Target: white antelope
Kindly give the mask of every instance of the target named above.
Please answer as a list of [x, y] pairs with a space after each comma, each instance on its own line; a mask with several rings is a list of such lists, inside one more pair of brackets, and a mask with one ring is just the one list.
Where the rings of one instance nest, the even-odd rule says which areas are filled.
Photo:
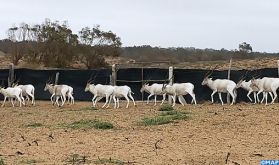
[[163, 93], [173, 96], [172, 98], [173, 100], [173, 105], [171, 106], [175, 106], [176, 96], [178, 96], [178, 99], [180, 103], [184, 106], [183, 99], [182, 101], [183, 95], [189, 94], [192, 98], [192, 102], [190, 103], [194, 103], [197, 104], [194, 92], [194, 85], [191, 83], [175, 83], [172, 85], [164, 85], [163, 88]]
[[[263, 100], [265, 97], [266, 103], [265, 103], [267, 106], [267, 94], [270, 92], [272, 92], [274, 96], [272, 99], [271, 103], [272, 105], [277, 97], [277, 92], [276, 92], [279, 87], [279, 78], [263, 77], [265, 78], [259, 79], [252, 79], [251, 87], [255, 86], [259, 88], [259, 90], [257, 94], [257, 97], [259, 97], [259, 94], [263, 92], [264, 95]], [[263, 101], [262, 99], [261, 104]]]
[[[68, 98], [68, 102], [70, 98], [72, 104], [73, 102], [74, 104], [74, 99], [72, 95], [73, 94], [73, 90], [72, 87], [71, 87], [67, 85], [58, 85], [50, 84], [48, 81], [45, 86], [44, 91], [46, 91], [48, 90], [51, 95], [50, 99], [53, 105], [56, 104], [59, 106], [60, 106], [58, 102], [58, 100], [60, 97], [62, 102], [61, 106], [63, 106], [66, 100], [66, 95]], [[56, 98], [55, 103], [53, 100], [54, 95]]]
[[89, 91], [90, 92], [94, 95], [92, 99], [93, 108], [94, 107], [96, 107], [97, 102], [104, 97], [106, 98], [106, 102], [105, 103], [102, 107], [103, 109], [107, 104], [107, 108], [108, 108], [110, 103], [114, 88], [114, 86], [108, 85], [96, 84], [98, 85], [90, 84], [90, 82], [88, 82], [85, 88], [85, 92]]
[[[45, 86], [44, 91], [49, 91], [49, 92], [51, 95], [50, 99], [52, 104], [54, 104], [53, 100], [54, 94], [55, 96], [54, 91], [54, 85], [47, 82]], [[62, 97], [61, 99], [63, 99]]]
[[15, 86], [13, 87], [17, 87], [21, 89], [22, 89], [22, 94], [23, 98], [25, 96], [27, 100], [26, 106], [27, 104], [30, 100], [29, 96], [30, 98], [31, 96], [31, 102], [34, 107], [35, 103], [35, 99], [34, 94], [35, 89], [33, 85], [29, 84], [25, 85], [18, 85], [17, 83], [13, 85]]
[[222, 98], [221, 93], [229, 93], [233, 99], [230, 105], [233, 105], [235, 103], [237, 95], [236, 90], [236, 83], [234, 81], [226, 79], [221, 79], [211, 80], [213, 79], [208, 77], [212, 74], [210, 74], [206, 76], [202, 82], [202, 85], [207, 85], [210, 89], [214, 90], [213, 91], [211, 95], [211, 99], [212, 103], [214, 103], [214, 99], [213, 98], [215, 93], [218, 92], [219, 98], [220, 100], [222, 105], [223, 105], [223, 101]]
[[[248, 91], [247, 96], [250, 101], [253, 102], [253, 101], [250, 96], [251, 94], [252, 93], [253, 93], [254, 99], [254, 104], [257, 104], [255, 103], [260, 102], [258, 97], [257, 94], [258, 90], [259, 92], [259, 88], [255, 85], [250, 85], [252, 84], [252, 80], [247, 81], [243, 80], [240, 80], [237, 84], [236, 88], [242, 88], [247, 91]], [[272, 99], [273, 99], [273, 97], [272, 92], [268, 92]], [[262, 103], [265, 97], [265, 93], [264, 96], [261, 102]]]
[[56, 97], [55, 105], [56, 103], [59, 107], [60, 105], [58, 101], [59, 97], [64, 98], [60, 100], [62, 100], [61, 106], [63, 106], [66, 100], [67, 93], [69, 92], [69, 86], [67, 85], [54, 85], [54, 94], [52, 95], [56, 96], [60, 96], [58, 97]]
[[71, 86], [67, 85], [68, 87], [68, 91], [66, 95], [66, 97], [68, 98], [67, 101], [68, 99], [67, 103], [70, 104], [74, 104], [73, 90], [73, 88]]
[[151, 98], [154, 94], [154, 100], [155, 98], [154, 105], [155, 107], [156, 105], [157, 99], [157, 95], [162, 95], [163, 97], [161, 104], [162, 105], [165, 99], [166, 95], [167, 94], [163, 93], [162, 88], [163, 90], [163, 84], [159, 84], [155, 83], [151, 85], [145, 83], [140, 90], [141, 92], [145, 92], [149, 93], [149, 96], [147, 98], [147, 105], [149, 102], [150, 96]]
[[[127, 107], [128, 109], [129, 105], [130, 98], [133, 102], [134, 106], [136, 105], [133, 97], [132, 96], [132, 92], [130, 87], [126, 85], [122, 86], [114, 86], [113, 94], [112, 94], [114, 102], [115, 103], [114, 108], [117, 108], [115, 107], [119, 108], [119, 98], [120, 98], [124, 97], [127, 101], [126, 109]], [[117, 103], [117, 107], [116, 105]]]
[[4, 96], [4, 100], [2, 104], [2, 106], [3, 108], [7, 98], [10, 98], [11, 100], [12, 105], [14, 108], [14, 104], [13, 100], [14, 98], [18, 100], [19, 102], [20, 107], [23, 105], [21, 104], [25, 105], [23, 96], [22, 95], [22, 89], [15, 87], [9, 87], [5, 89], [5, 88], [0, 87], [0, 94], [1, 92]]

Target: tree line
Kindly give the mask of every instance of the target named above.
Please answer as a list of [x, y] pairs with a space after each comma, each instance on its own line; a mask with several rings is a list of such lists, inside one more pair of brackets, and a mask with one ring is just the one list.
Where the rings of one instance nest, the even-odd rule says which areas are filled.
[[103, 31], [98, 25], [94, 27], [85, 27], [80, 30], [78, 34], [74, 34], [66, 21], [61, 23], [57, 21], [51, 21], [50, 19], [46, 19], [42, 24], [30, 25], [26, 23], [22, 23], [18, 26], [14, 26], [8, 29], [7, 34], [7, 39], [0, 41], [0, 50], [10, 55], [11, 61], [16, 65], [23, 59], [30, 63], [37, 63], [42, 64], [47, 67], [65, 68], [70, 67], [73, 62], [77, 61], [83, 63], [89, 69], [97, 67], [102, 67], [106, 66], [105, 59], [106, 56], [119, 56], [121, 51], [121, 39], [114, 33], [110, 31]]
[[200, 49], [192, 47], [174, 47], [170, 48], [152, 47], [149, 45], [138, 46], [128, 47], [123, 48], [122, 51], [121, 56], [125, 57], [130, 58], [136, 61], [141, 61], [145, 62], [150, 61], [169, 61], [173, 63], [186, 62], [209, 61], [229, 60], [230, 58], [237, 59], [252, 59], [260, 57], [265, 57], [278, 56], [279, 54], [277, 53], [253, 52], [252, 51], [252, 46], [244, 41], [243, 43], [239, 44], [239, 48], [232, 50], [222, 49], [218, 50], [214, 49]]

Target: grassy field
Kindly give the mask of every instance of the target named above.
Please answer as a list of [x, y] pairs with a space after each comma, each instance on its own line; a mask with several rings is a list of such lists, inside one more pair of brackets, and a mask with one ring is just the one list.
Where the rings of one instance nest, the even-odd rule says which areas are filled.
[[38, 101], [35, 107], [12, 108], [8, 103], [6, 107], [0, 109], [0, 165], [5, 164], [116, 164], [209, 164], [215, 165], [232, 164], [258, 164], [263, 159], [279, 159], [279, 142], [278, 138], [279, 126], [279, 111], [278, 104], [268, 106], [243, 103], [232, 106], [206, 103], [202, 105], [188, 105], [184, 107], [178, 105], [175, 109], [155, 107], [138, 102], [136, 107], [116, 109], [102, 109], [90, 108], [91, 102], [77, 102], [74, 106], [67, 105], [62, 108], [54, 107], [48, 102]]

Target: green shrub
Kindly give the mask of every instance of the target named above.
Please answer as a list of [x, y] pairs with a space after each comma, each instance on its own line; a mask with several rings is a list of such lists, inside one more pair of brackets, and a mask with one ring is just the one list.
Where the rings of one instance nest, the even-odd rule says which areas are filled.
[[159, 110], [160, 111], [173, 111], [174, 109], [172, 106], [168, 105], [164, 105], [160, 107]]
[[79, 120], [81, 121], [77, 121], [70, 124], [66, 125], [67, 128], [78, 129], [89, 129], [93, 128], [98, 129], [111, 129], [113, 128], [113, 124], [112, 124], [108, 122], [104, 122], [97, 120]]
[[174, 111], [168, 111], [160, 114], [158, 116], [147, 118], [142, 119], [141, 124], [146, 125], [144, 126], [155, 125], [159, 125], [166, 124], [174, 122], [178, 120], [186, 120], [190, 118], [190, 114], [184, 112]]

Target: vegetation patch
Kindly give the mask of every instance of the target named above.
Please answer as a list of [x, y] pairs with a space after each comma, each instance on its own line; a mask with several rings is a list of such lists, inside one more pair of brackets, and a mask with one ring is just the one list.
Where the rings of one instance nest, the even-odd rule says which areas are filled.
[[44, 125], [40, 123], [32, 123], [27, 125], [26, 126], [26, 127], [30, 127], [34, 128], [41, 127]]
[[172, 111], [168, 111], [170, 112], [165, 112], [161, 114], [160, 115], [160, 116], [169, 117], [173, 120], [186, 120], [190, 118], [190, 113], [188, 112]]
[[175, 109], [170, 105], [164, 105], [160, 107], [159, 110], [160, 111], [172, 111]]
[[67, 128], [78, 129], [89, 129], [93, 128], [98, 129], [111, 129], [113, 128], [113, 124], [108, 122], [105, 122], [97, 120], [79, 120], [81, 121], [77, 121], [70, 124], [66, 125]]
[[146, 126], [155, 125], [159, 125], [171, 123], [175, 122], [179, 120], [186, 120], [190, 119], [190, 114], [185, 112], [175, 111], [169, 111], [159, 114], [158, 116], [147, 118], [142, 119], [141, 124]]
[[24, 160], [20, 161], [20, 164], [33, 164], [41, 163], [45, 162], [41, 160], [36, 160], [30, 159], [32, 160]]
[[68, 164], [74, 165], [85, 164], [90, 164], [91, 162], [92, 161], [88, 159], [87, 156], [82, 156], [78, 154], [74, 154], [70, 156], [65, 160], [67, 163]]
[[120, 165], [124, 165], [124, 162], [120, 160], [116, 159], [108, 158], [110, 159], [104, 158], [99, 159], [101, 158], [98, 159], [92, 162], [95, 164], [113, 164]]
[[1, 157], [0, 160], [0, 165], [6, 165], [3, 159]]

